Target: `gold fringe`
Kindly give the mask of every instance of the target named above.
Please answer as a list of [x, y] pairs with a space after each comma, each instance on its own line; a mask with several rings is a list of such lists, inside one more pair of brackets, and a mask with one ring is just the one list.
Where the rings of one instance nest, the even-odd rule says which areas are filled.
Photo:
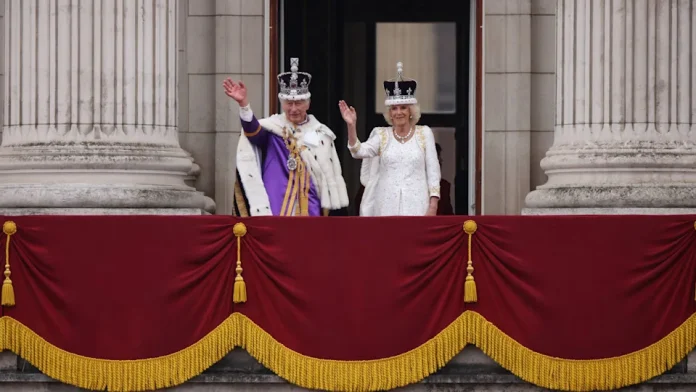
[[242, 275], [243, 269], [241, 265], [241, 238], [248, 232], [246, 227], [243, 223], [239, 222], [234, 225], [233, 230], [234, 235], [237, 237], [237, 261], [235, 270], [236, 274], [233, 290], [233, 303], [243, 303], [247, 301], [246, 285]]
[[48, 376], [65, 383], [93, 390], [128, 391], [141, 391], [171, 387], [184, 383], [218, 361], [236, 346], [244, 348], [261, 363], [286, 380], [301, 387], [331, 391], [366, 391], [387, 390], [418, 382], [441, 368], [469, 343], [474, 344], [499, 364], [521, 378], [540, 387], [565, 391], [608, 390], [640, 383], [663, 373], [672, 367], [689, 353], [696, 344], [696, 313], [661, 340], [641, 350], [618, 357], [593, 360], [570, 360], [546, 356], [527, 349], [475, 312], [467, 311], [434, 337], [422, 345], [408, 352], [388, 358], [362, 361], [325, 360], [302, 355], [284, 346], [244, 315], [235, 312], [206, 336], [191, 346], [170, 355], [148, 359], [118, 361], [89, 358], [69, 353], [52, 345], [15, 319], [8, 317], [0, 318], [0, 349], [10, 349], [33, 364]]
[[476, 284], [473, 275], [474, 267], [473, 269], [472, 254], [472, 237], [477, 229], [477, 225], [475, 221], [471, 220], [467, 220], [463, 225], [463, 229], [468, 236], [468, 251], [467, 274], [465, 281], [464, 294], [464, 303], [473, 303], [477, 302], [477, 293]]
[[5, 278], [2, 285], [2, 289], [0, 299], [0, 305], [3, 306], [10, 307], [15, 306], [15, 295], [12, 281], [10, 277], [11, 275], [9, 253], [11, 236], [16, 233], [17, 229], [16, 224], [12, 221], [6, 221], [3, 225], [3, 231], [6, 235], [5, 264], [4, 274]]
[[70, 353], [53, 345], [13, 318], [4, 317], [0, 319], [0, 331], [4, 330], [1, 349], [8, 349], [30, 362], [45, 374], [64, 383], [91, 390], [112, 391], [142, 391], [160, 389], [182, 384], [199, 374], [218, 361], [234, 348], [234, 342], [238, 340], [237, 333], [238, 329], [234, 323], [227, 320], [203, 338], [191, 346], [170, 355], [150, 359], [132, 360], [106, 360], [86, 357]]

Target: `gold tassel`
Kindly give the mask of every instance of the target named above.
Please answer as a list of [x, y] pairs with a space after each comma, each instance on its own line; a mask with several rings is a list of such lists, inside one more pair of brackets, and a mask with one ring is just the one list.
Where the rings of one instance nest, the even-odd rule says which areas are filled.
[[463, 228], [468, 237], [468, 251], [467, 274], [464, 290], [464, 303], [477, 303], [477, 293], [476, 284], [473, 275], [474, 267], [473, 269], [472, 254], [472, 237], [477, 229], [477, 224], [472, 220], [468, 220], [464, 223]]
[[237, 237], [237, 261], [235, 270], [236, 274], [234, 285], [233, 300], [234, 303], [243, 303], [247, 301], [246, 285], [242, 275], [243, 269], [241, 265], [241, 238], [248, 232], [246, 227], [243, 223], [239, 222], [234, 225], [233, 230], [234, 235]]
[[3, 226], [3, 231], [6, 235], [5, 268], [4, 273], [5, 279], [2, 285], [2, 290], [0, 302], [2, 306], [10, 307], [15, 306], [15, 295], [12, 281], [10, 278], [11, 274], [9, 256], [10, 241], [11, 235], [15, 234], [17, 230], [16, 224], [12, 221], [6, 221]]
[[[246, 302], [247, 298], [246, 287], [245, 282], [241, 276], [238, 271], [238, 275], [235, 279], [233, 299], [234, 303], [242, 303]], [[236, 269], [239, 271], [241, 268]]]

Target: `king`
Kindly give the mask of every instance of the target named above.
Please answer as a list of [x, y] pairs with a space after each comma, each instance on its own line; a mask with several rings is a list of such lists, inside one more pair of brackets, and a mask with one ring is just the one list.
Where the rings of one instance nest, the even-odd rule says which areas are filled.
[[240, 116], [243, 132], [238, 143], [236, 161], [237, 166], [234, 197], [235, 216], [314, 216], [327, 215], [329, 211], [348, 206], [348, 196], [334, 142], [336, 137], [330, 128], [320, 122], [312, 115], [307, 113], [310, 106], [310, 92], [311, 74], [298, 71], [299, 59], [291, 58], [290, 72], [278, 74], [279, 94], [283, 113], [260, 119], [256, 118], [249, 104], [246, 87], [242, 81], [236, 82], [228, 78], [222, 83], [225, 93], [239, 104]]

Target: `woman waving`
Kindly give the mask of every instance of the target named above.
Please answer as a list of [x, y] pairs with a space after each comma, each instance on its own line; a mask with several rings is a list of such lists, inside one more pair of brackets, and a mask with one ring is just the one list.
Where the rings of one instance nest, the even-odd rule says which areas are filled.
[[436, 215], [440, 196], [440, 184], [441, 174], [432, 130], [427, 126], [416, 125], [420, 118], [420, 108], [415, 96], [417, 81], [403, 78], [403, 63], [397, 63], [397, 78], [383, 82], [386, 94], [384, 118], [390, 126], [374, 128], [366, 142], [362, 143], [357, 139], [356, 121], [358, 116], [355, 110], [344, 101], [339, 102], [340, 111], [348, 129], [348, 148], [355, 159], [363, 159], [361, 171], [361, 181], [365, 189], [360, 206], [360, 216], [411, 216]]

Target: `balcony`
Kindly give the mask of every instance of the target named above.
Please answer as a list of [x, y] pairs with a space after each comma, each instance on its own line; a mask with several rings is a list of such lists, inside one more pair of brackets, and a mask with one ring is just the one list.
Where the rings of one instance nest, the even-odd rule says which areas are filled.
[[636, 391], [691, 390], [696, 384], [696, 359], [690, 353], [696, 344], [696, 216], [621, 216], [318, 218], [237, 218], [222, 216], [37, 216], [4, 218], [2, 238], [6, 253], [1, 300], [0, 347], [18, 354], [3, 353], [0, 359], [0, 383], [5, 391], [65, 390], [66, 384], [94, 390], [145, 390], [175, 387], [179, 390], [215, 390], [232, 385], [247, 390], [382, 390], [386, 389], [455, 391], [538, 390], [542, 388], [573, 391], [623, 388]]

